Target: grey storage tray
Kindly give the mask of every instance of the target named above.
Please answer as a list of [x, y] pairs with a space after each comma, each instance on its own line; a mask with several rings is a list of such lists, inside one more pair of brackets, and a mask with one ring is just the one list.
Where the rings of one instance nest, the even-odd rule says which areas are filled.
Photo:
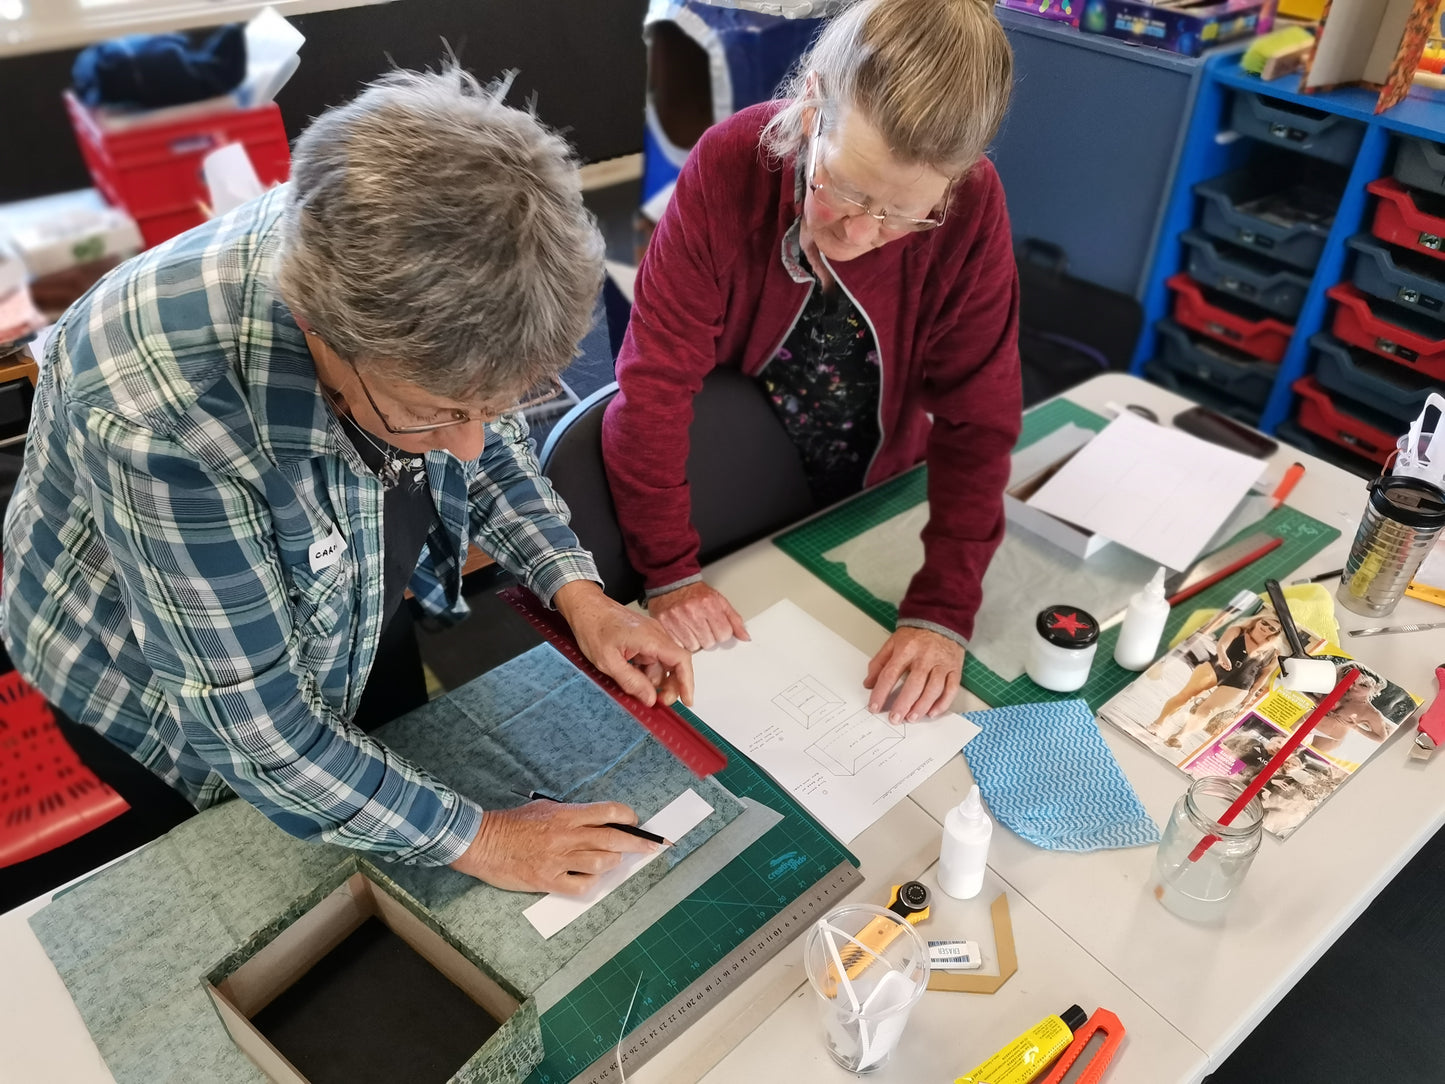
[[1315, 376], [1321, 386], [1336, 394], [1387, 416], [1400, 426], [1407, 427], [1423, 408], [1431, 392], [1437, 390], [1436, 382], [1402, 365], [1352, 347], [1326, 333], [1318, 333], [1309, 340], [1316, 357]]
[[1408, 306], [1437, 318], [1445, 318], [1445, 282], [1433, 276], [1439, 269], [1431, 258], [1416, 255], [1386, 244], [1368, 235], [1357, 235], [1349, 239], [1348, 246], [1356, 252], [1351, 280], [1361, 290], [1376, 297]]
[[1177, 373], [1208, 385], [1220, 394], [1257, 409], [1262, 409], [1272, 390], [1278, 370], [1277, 364], [1259, 360], [1227, 345], [1203, 336], [1196, 336], [1174, 321], [1166, 319], [1157, 322], [1158, 348], [1156, 361]]
[[1351, 165], [1363, 138], [1365, 127], [1362, 123], [1309, 107], [1251, 92], [1236, 91], [1231, 105], [1230, 125], [1235, 132], [1277, 146], [1343, 165]]
[[1310, 278], [1269, 259], [1217, 240], [1197, 230], [1187, 230], [1180, 237], [1187, 248], [1187, 270], [1198, 282], [1251, 302], [1292, 322], [1297, 318], [1310, 284]]
[[1221, 394], [1212, 386], [1199, 381], [1190, 376], [1177, 372], [1156, 358], [1144, 364], [1144, 374], [1151, 381], [1165, 388], [1253, 427], [1258, 425], [1260, 411]]
[[1411, 137], [1401, 137], [1398, 145], [1393, 174], [1401, 183], [1430, 193], [1445, 194], [1445, 144]]
[[1305, 271], [1312, 271], [1320, 259], [1344, 186], [1344, 176], [1311, 162], [1309, 171], [1285, 169], [1274, 154], [1252, 165], [1196, 184], [1193, 191], [1202, 199], [1201, 229], [1212, 236], [1260, 252]]

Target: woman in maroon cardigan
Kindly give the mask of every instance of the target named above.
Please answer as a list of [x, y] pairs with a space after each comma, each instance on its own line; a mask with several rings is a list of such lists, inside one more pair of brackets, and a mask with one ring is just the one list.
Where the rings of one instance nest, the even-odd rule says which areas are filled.
[[602, 441], [610, 484], [631, 561], [645, 578], [650, 611], [685, 648], [698, 650], [746, 633], [741, 617], [701, 576], [686, 475], [691, 400], [712, 368], [731, 365], [758, 379], [798, 448], [816, 500], [824, 505], [927, 461], [929, 511], [923, 568], [910, 581], [896, 630], [872, 660], [864, 680], [876, 712], [902, 679], [889, 713], [895, 723], [945, 711], [956, 693], [986, 567], [1004, 532], [1002, 496], [1022, 415], [1017, 333], [1017, 279], [1003, 194], [996, 172], [982, 154], [1005, 112], [1013, 63], [1005, 36], [986, 0], [864, 0], [830, 22], [800, 67], [788, 98], [746, 109], [708, 131], [691, 153], [639, 270], [631, 324], [616, 366], [621, 390], [606, 414]]

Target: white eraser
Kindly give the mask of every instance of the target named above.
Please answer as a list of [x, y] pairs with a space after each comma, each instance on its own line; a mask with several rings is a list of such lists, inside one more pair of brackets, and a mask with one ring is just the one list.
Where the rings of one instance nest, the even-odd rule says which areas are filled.
[[930, 967], [939, 970], [969, 970], [981, 967], [982, 957], [978, 944], [972, 941], [960, 940], [929, 940]]

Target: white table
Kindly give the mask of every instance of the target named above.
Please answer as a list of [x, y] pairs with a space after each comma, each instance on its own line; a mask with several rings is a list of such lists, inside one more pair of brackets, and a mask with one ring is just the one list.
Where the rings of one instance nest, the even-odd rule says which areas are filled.
[[[1194, 1082], [1219, 1064], [1445, 820], [1445, 767], [1407, 765], [1405, 734], [1324, 805], [1286, 845], [1268, 838], [1223, 929], [1198, 928], [1174, 918], [1145, 893], [1153, 853], [1150, 847], [1077, 855], [1039, 851], [1000, 827], [995, 832], [988, 879], [979, 900], [961, 904], [935, 893], [934, 929], [950, 922], [990, 948], [986, 906], [999, 891], [1008, 892], [1019, 959], [1019, 972], [993, 996], [929, 991], [915, 1009], [901, 1049], [872, 1079], [881, 1082], [949, 1081], [1042, 1017], [1075, 1003], [1114, 1010], [1128, 1029], [1125, 1046], [1106, 1077], [1110, 1084]], [[796, 947], [790, 947], [628, 1079], [638, 1084], [856, 1080], [827, 1059]], [[54, 969], [24, 921], [35, 905], [0, 916], [0, 1084], [98, 1084], [111, 1079]], [[867, 879], [856, 898], [885, 900], [889, 885], [916, 876], [930, 882], [945, 811], [965, 794], [971, 780], [963, 757], [958, 757], [853, 842]], [[885, 640], [886, 631], [765, 540], [715, 564], [707, 574], [747, 619], [786, 596], [869, 654]], [[1303, 567], [1302, 575], [1341, 566], [1365, 498], [1362, 480], [1286, 447], [1270, 469], [1275, 478], [1296, 458], [1309, 468], [1289, 503], [1341, 529], [1342, 538]], [[1433, 665], [1445, 658], [1445, 634], [1431, 632], [1347, 641], [1346, 648], [1423, 697], [1434, 695]], [[1151, 814], [1161, 822], [1186, 783], [1182, 774], [1106, 725], [1103, 733]], [[1072, 391], [1067, 397], [1098, 411], [1108, 402], [1143, 403], [1168, 420], [1186, 401], [1134, 378], [1111, 373]], [[1438, 618], [1439, 608], [1406, 598], [1390, 623]], [[1345, 628], [1379, 623], [1339, 610]], [[956, 706], [968, 711], [984, 705], [965, 691]]]

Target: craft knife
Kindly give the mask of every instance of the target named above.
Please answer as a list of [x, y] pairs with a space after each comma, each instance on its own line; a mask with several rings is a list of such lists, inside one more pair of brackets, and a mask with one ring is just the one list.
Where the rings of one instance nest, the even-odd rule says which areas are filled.
[[1391, 626], [1377, 626], [1360, 629], [1349, 630], [1349, 635], [1359, 637], [1400, 633], [1406, 633], [1445, 628], [1445, 622], [1435, 622], [1431, 623], [1416, 623]]

